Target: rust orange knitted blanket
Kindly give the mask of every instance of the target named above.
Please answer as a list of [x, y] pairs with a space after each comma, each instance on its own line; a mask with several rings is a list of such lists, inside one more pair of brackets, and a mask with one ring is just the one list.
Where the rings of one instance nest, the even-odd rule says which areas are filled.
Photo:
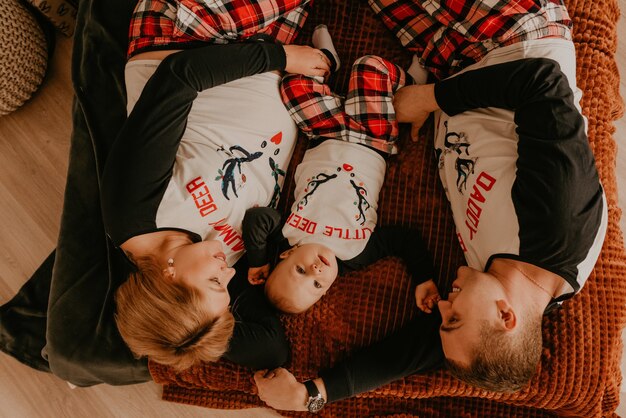
[[[616, 0], [570, 0], [565, 2], [574, 21], [573, 35], [577, 53], [577, 83], [584, 93], [582, 106], [589, 123], [588, 135], [608, 201], [609, 217], [608, 233], [599, 261], [582, 292], [558, 310], [545, 317], [543, 326], [544, 348], [540, 369], [527, 389], [515, 394], [499, 394], [473, 388], [457, 381], [444, 371], [409, 377], [356, 397], [328, 405], [320, 414], [327, 417], [402, 416], [438, 417], [550, 417], [555, 416], [612, 417], [619, 402], [620, 368], [622, 350], [621, 335], [626, 313], [626, 259], [619, 224], [621, 212], [618, 207], [615, 171], [616, 151], [613, 122], [622, 115], [622, 102], [619, 93], [619, 79], [614, 56], [616, 49], [616, 22], [620, 14]], [[316, 376], [317, 371], [333, 364], [354, 350], [378, 340], [405, 323], [417, 313], [409, 278], [399, 260], [383, 260], [357, 276], [340, 278], [324, 299], [306, 314], [282, 318], [292, 346], [292, 357], [287, 367], [301, 381]], [[380, 224], [400, 223], [420, 228], [443, 281], [454, 276], [455, 268], [464, 262], [454, 232], [453, 222], [432, 155], [432, 132], [425, 132], [421, 141], [414, 143], [405, 139], [399, 157], [390, 163], [380, 201]], [[393, 35], [376, 19], [365, 0], [318, 0], [300, 37], [310, 39], [312, 29], [319, 23], [325, 23], [332, 33], [340, 56], [348, 63], [365, 54], [377, 54], [407, 68], [410, 58]], [[151, 362], [150, 371], [155, 381], [164, 385], [163, 399], [214, 408], [233, 409], [264, 406], [254, 394], [251, 370], [223, 361], [193, 368], [178, 375], [166, 367]], [[343, 66], [344, 71], [336, 75], [334, 81], [336, 91], [346, 91], [348, 66]], [[292, 196], [293, 185], [288, 174], [284, 196]], [[298, 163], [303, 151], [302, 145], [294, 157]], [[441, 282], [441, 289], [450, 284]]]

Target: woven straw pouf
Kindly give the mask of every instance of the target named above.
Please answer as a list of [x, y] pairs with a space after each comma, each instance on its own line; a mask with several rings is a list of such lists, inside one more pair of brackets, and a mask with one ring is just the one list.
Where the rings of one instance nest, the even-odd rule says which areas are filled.
[[18, 0], [0, 0], [0, 116], [5, 115], [17, 109], [28, 100], [41, 84], [46, 71], [48, 54], [46, 40], [43, 30], [29, 10]]

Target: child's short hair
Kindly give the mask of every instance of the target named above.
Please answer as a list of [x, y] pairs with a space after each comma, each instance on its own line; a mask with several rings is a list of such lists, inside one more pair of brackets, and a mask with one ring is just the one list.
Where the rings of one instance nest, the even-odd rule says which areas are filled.
[[202, 305], [202, 295], [197, 289], [188, 286], [166, 274], [153, 257], [142, 257], [135, 260], [137, 271], [130, 274], [128, 278], [118, 289], [115, 296], [116, 306], [115, 319], [122, 338], [137, 357], [146, 356], [158, 363], [171, 366], [179, 371], [186, 369], [201, 361], [211, 362], [218, 360], [226, 351], [233, 332], [235, 320], [230, 310], [217, 317], [211, 315]]
[[516, 335], [506, 335], [504, 331], [494, 327], [486, 321], [481, 325], [480, 336], [480, 343], [474, 348], [473, 358], [469, 367], [446, 359], [447, 368], [453, 376], [471, 385], [495, 392], [517, 392], [526, 386], [536, 372], [541, 357], [542, 347], [542, 314], [538, 315], [527, 316], [523, 328]]

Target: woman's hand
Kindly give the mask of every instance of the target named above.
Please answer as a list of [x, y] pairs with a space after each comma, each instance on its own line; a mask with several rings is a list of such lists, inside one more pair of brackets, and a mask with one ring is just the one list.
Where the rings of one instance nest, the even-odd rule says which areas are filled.
[[263, 284], [266, 280], [269, 275], [270, 269], [269, 263], [259, 267], [253, 267], [249, 268], [248, 273], [248, 279], [250, 284], [255, 285]]
[[441, 299], [437, 288], [433, 280], [431, 279], [417, 286], [415, 292], [416, 303], [418, 308], [424, 312], [431, 313], [434, 307], [440, 299]]
[[434, 84], [427, 84], [425, 85], [416, 85], [406, 86], [398, 90], [395, 95], [393, 102], [397, 121], [401, 123], [412, 123], [411, 136], [412, 141], [417, 141], [419, 130], [432, 111], [440, 109], [436, 101], [434, 91]]
[[283, 45], [286, 56], [286, 64], [285, 71], [289, 73], [306, 75], [307, 76], [320, 76], [324, 77], [329, 74], [331, 65], [329, 59], [318, 49], [307, 46], [299, 45]]
[[293, 375], [287, 370], [283, 368], [278, 368], [270, 371], [266, 370], [257, 371], [254, 375], [256, 385], [259, 398], [272, 408], [280, 410], [301, 411], [307, 411], [306, 405], [308, 398], [308, 393], [304, 384], [298, 382]]

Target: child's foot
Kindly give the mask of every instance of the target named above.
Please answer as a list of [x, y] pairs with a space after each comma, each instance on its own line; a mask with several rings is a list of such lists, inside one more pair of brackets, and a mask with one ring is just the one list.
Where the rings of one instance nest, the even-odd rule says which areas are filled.
[[428, 72], [419, 62], [417, 55], [413, 55], [412, 63], [406, 72], [413, 78], [415, 84], [422, 85], [427, 83]]
[[328, 57], [331, 62], [331, 72], [337, 71], [340, 66], [340, 61], [337, 52], [335, 48], [331, 37], [326, 25], [320, 24], [315, 29], [312, 36], [312, 43], [314, 47], [319, 49]]

